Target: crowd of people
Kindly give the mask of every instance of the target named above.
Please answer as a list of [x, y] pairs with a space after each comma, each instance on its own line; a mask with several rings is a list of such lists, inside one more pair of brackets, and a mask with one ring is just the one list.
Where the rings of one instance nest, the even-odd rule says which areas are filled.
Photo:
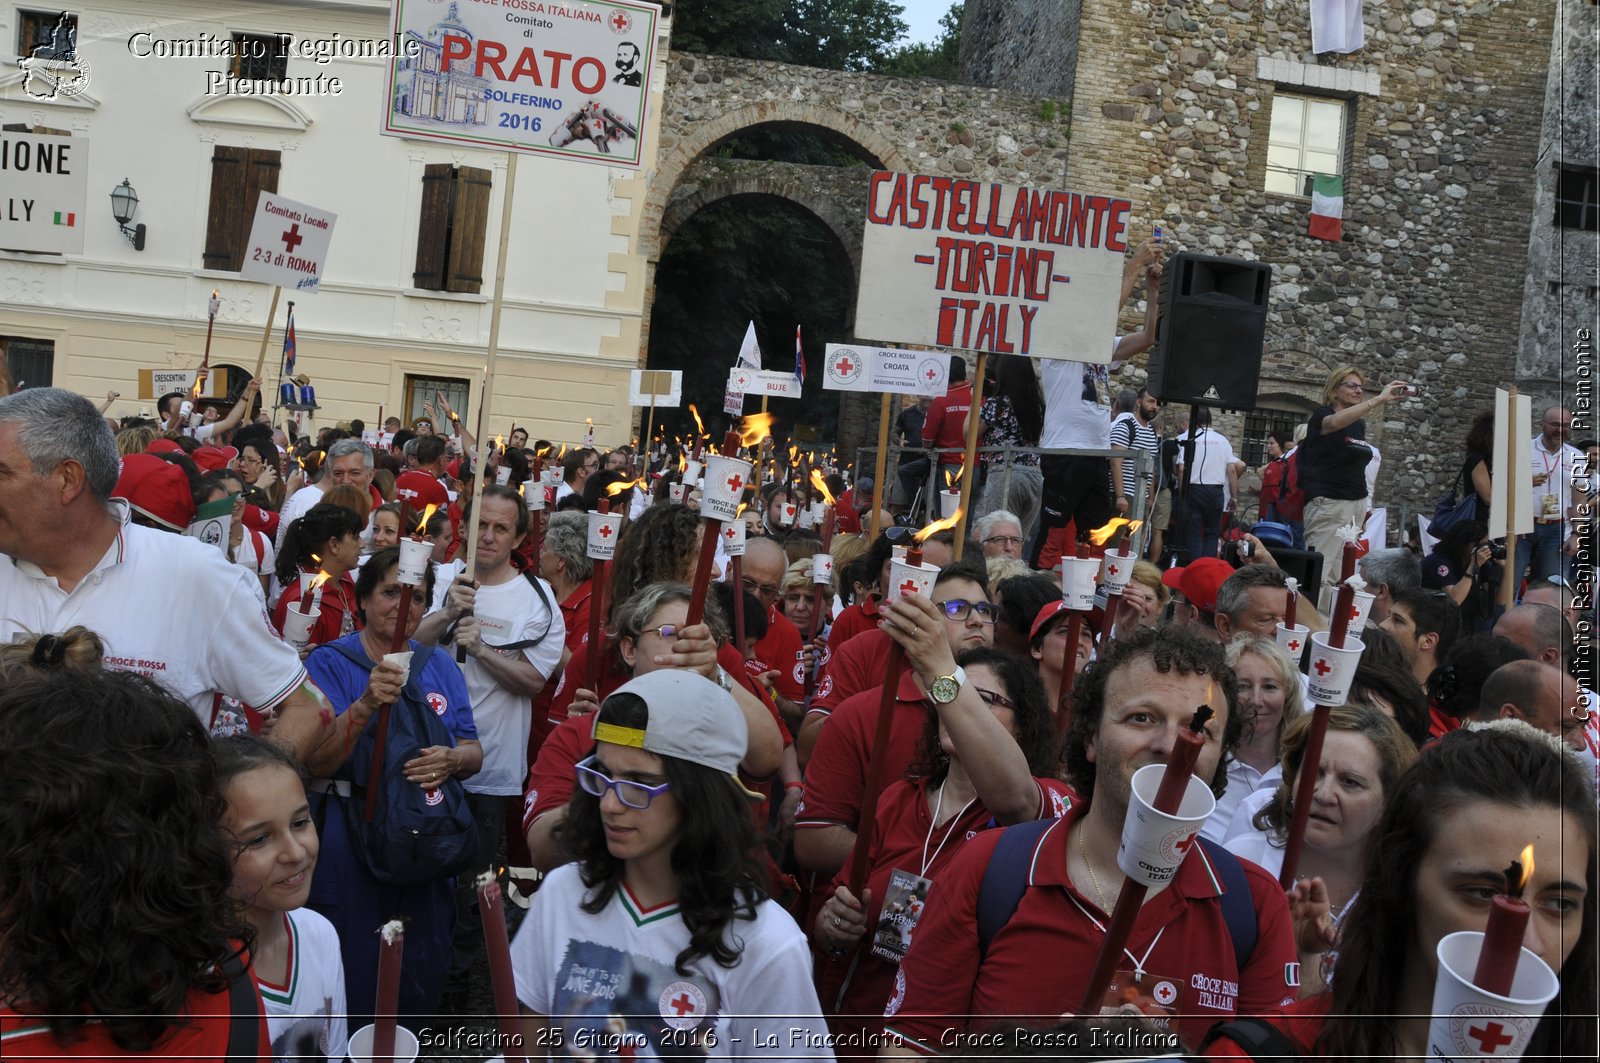
[[[1596, 809], [1600, 705], [1573, 665], [1586, 613], [1569, 580], [1591, 486], [1562, 409], [1548, 410], [1532, 447], [1539, 530], [1510, 561], [1487, 537], [1494, 470], [1481, 418], [1468, 440], [1459, 482], [1480, 502], [1429, 552], [1376, 544], [1343, 579], [1344, 539], [1365, 519], [1375, 462], [1364, 418], [1408, 393], [1403, 380], [1368, 394], [1359, 369], [1340, 367], [1302, 431], [1272, 439], [1257, 523], [1223, 544], [1243, 465], [1203, 412], [1148, 479], [1129, 457], [1048, 454], [1051, 449], [1161, 452], [1154, 395], [1107, 396], [1108, 365], [1002, 359], [992, 392], [976, 396], [955, 360], [951, 394], [908, 407], [895, 423], [913, 445], [885, 488], [841, 468], [795, 469], [776, 447], [743, 515], [742, 550], [710, 518], [678, 452], [553, 446], [516, 427], [504, 443], [475, 439], [441, 395], [413, 423], [351, 424], [299, 439], [249, 417], [254, 381], [225, 416], [194, 415], [178, 392], [160, 400], [158, 420], [110, 424], [87, 398], [44, 387], [0, 399], [0, 766], [13, 796], [0, 811], [0, 1035], [7, 1053], [343, 1059], [357, 1030], [394, 1018], [415, 1032], [495, 1026], [470, 993], [487, 969], [513, 979], [523, 1035], [483, 1054], [541, 1058], [1124, 1055], [1392, 1057], [1426, 1054], [1440, 939], [1484, 927], [1505, 866], [1533, 844], [1526, 947], [1561, 980], [1527, 1053], [1595, 1057]], [[1103, 1009], [1079, 1005], [1128, 875], [1119, 859], [1138, 769], [1165, 763], [1199, 705], [1209, 711], [1194, 769], [1218, 803], [1171, 879], [1147, 893]], [[1331, 590], [1349, 582], [1369, 600], [1350, 692], [1316, 730], [1301, 631], [1329, 630], [1314, 584], [1296, 588], [1284, 560], [1314, 551]], [[1134, 511], [1147, 514], [1127, 587], [1071, 609], [1055, 564]], [[995, 447], [954, 527], [914, 529], [918, 487], [974, 416]], [[1160, 280], [1159, 247], [1145, 243], [1130, 258], [1122, 297]], [[938, 571], [924, 594], [894, 586], [907, 547]], [[1113, 366], [1150, 346], [1157, 323], [1153, 298], [1143, 330], [1113, 342]], [[623, 522], [601, 559], [589, 544], [602, 499]], [[384, 926], [405, 928], [398, 971], [385, 971]], [[1291, 838], [1301, 778], [1309, 772], [1305, 834]], [[511, 901], [484, 911], [483, 872]]]

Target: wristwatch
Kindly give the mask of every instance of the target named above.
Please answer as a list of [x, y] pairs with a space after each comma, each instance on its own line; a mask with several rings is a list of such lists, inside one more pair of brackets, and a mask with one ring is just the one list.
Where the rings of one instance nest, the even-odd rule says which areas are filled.
[[955, 700], [966, 681], [966, 672], [958, 665], [952, 674], [936, 677], [928, 687], [929, 698], [938, 706], [950, 704]]

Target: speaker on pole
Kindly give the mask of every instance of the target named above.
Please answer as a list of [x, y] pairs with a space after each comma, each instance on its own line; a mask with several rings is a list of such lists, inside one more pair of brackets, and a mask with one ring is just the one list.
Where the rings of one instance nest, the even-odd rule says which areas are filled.
[[1186, 253], [1174, 255], [1163, 272], [1157, 338], [1148, 362], [1148, 389], [1159, 401], [1248, 411], [1256, 406], [1272, 269], [1264, 263]]

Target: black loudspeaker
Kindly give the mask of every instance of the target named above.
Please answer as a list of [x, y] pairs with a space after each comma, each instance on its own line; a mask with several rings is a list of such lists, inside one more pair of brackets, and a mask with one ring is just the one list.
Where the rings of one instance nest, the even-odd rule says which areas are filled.
[[1273, 546], [1269, 548], [1273, 558], [1284, 575], [1297, 579], [1301, 595], [1315, 605], [1320, 591], [1324, 559], [1322, 555], [1314, 551], [1293, 549]]
[[1148, 361], [1148, 389], [1161, 402], [1247, 410], [1255, 408], [1263, 351], [1272, 267], [1263, 263], [1180, 252], [1168, 261], [1162, 277], [1157, 338]]

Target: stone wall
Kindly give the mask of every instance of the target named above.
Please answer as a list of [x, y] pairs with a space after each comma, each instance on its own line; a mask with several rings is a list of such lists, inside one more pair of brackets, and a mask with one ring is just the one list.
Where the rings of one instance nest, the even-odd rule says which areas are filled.
[[[1136, 233], [1162, 222], [1170, 249], [1265, 261], [1275, 266], [1261, 391], [1279, 408], [1301, 408], [1318, 398], [1327, 372], [1348, 361], [1378, 380], [1413, 379], [1424, 389], [1420, 400], [1389, 406], [1368, 434], [1385, 452], [1379, 498], [1415, 508], [1429, 503], [1455, 471], [1467, 423], [1514, 374], [1539, 132], [1552, 28], [1549, 0], [1400, 0], [1366, 5], [1366, 45], [1351, 56], [1312, 54], [1306, 0], [1081, 0], [1067, 184], [1132, 198]], [[1346, 100], [1344, 239], [1328, 243], [1306, 235], [1308, 200], [1263, 192], [1272, 97], [1279, 91]], [[1238, 441], [1238, 417], [1217, 420]], [[979, 57], [963, 55], [963, 69], [983, 69]]]
[[[1538, 162], [1532, 173], [1535, 191], [1528, 265], [1524, 290], [1523, 325], [1517, 367], [1518, 380], [1535, 393], [1536, 407], [1561, 400], [1585, 415], [1575, 430], [1574, 440], [1593, 435], [1595, 422], [1592, 406], [1586, 411], [1574, 401], [1578, 366], [1572, 347], [1580, 328], [1598, 331], [1596, 289], [1600, 241], [1592, 231], [1558, 228], [1554, 223], [1558, 174], [1564, 165], [1594, 169], [1600, 161], [1600, 110], [1596, 97], [1596, 70], [1600, 63], [1600, 11], [1588, 0], [1557, 0]], [[1594, 399], [1590, 376], [1588, 398]]]
[[1076, 75], [1078, 34], [1081, 0], [965, 0], [959, 61], [961, 80], [972, 84], [1005, 88], [1043, 97], [1071, 98]]

